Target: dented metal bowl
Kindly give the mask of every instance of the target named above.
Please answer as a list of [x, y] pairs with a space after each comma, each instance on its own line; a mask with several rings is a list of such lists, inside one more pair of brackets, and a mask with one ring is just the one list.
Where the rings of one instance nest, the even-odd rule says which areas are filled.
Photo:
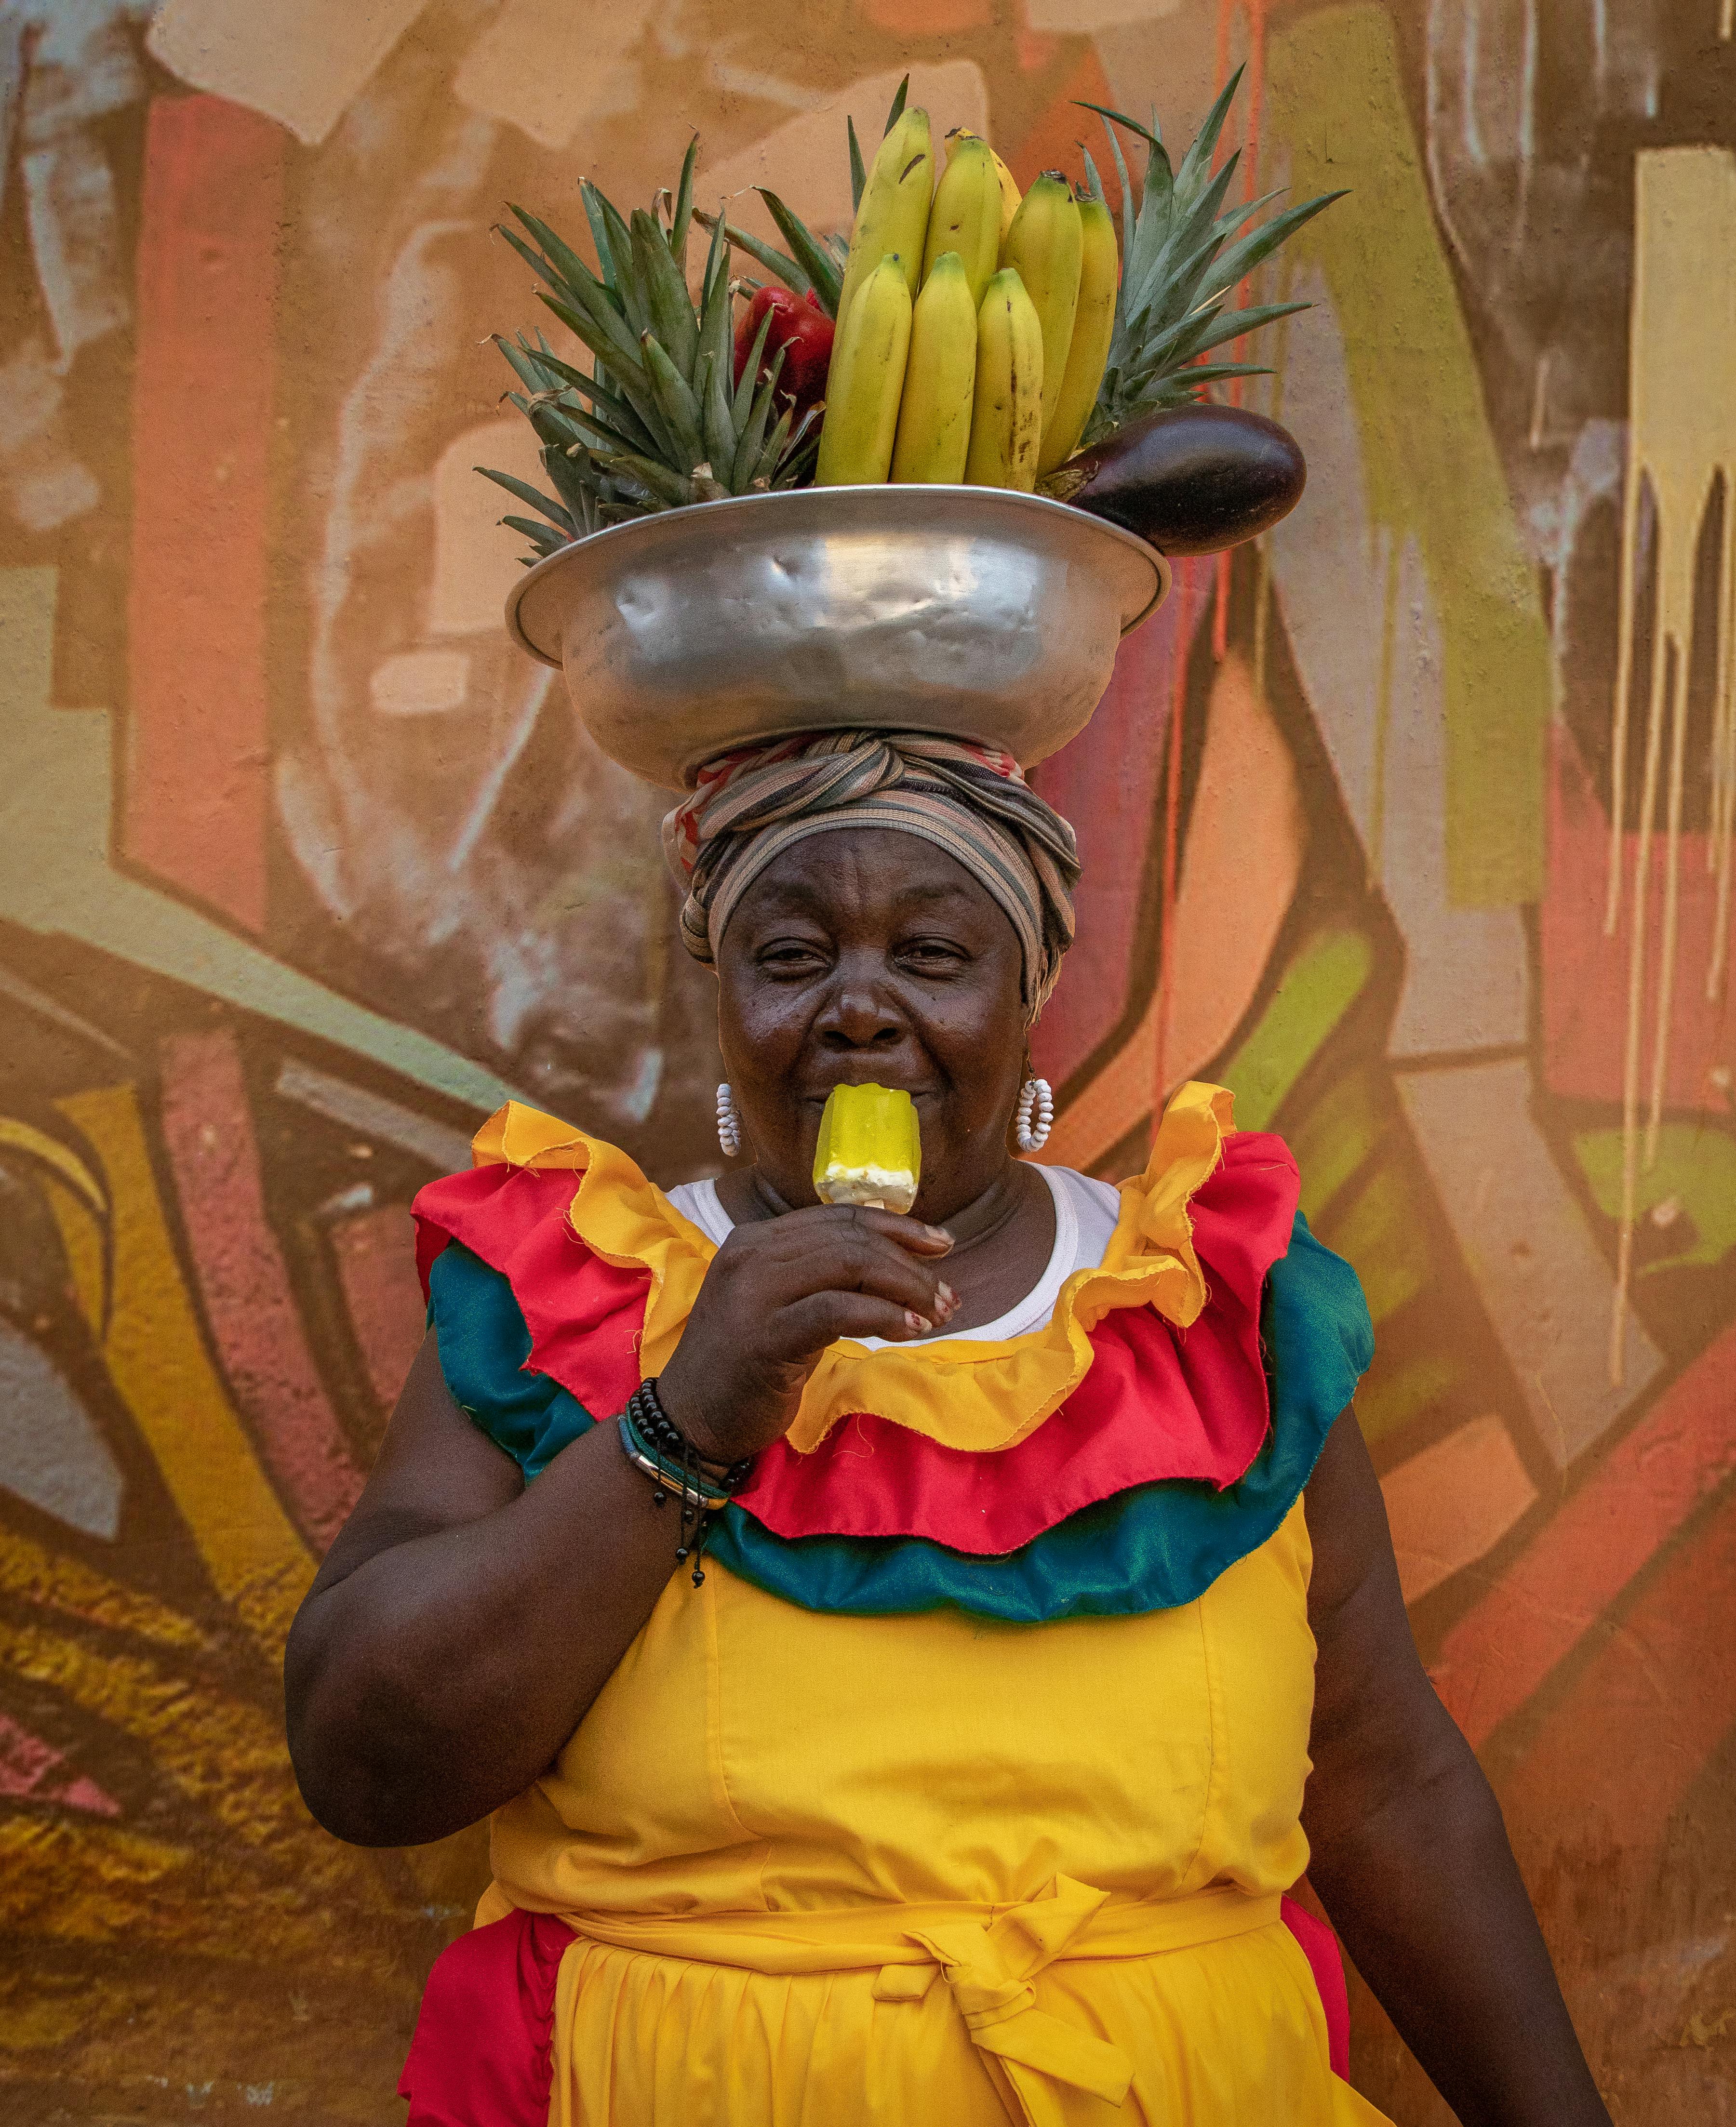
[[981, 487], [883, 486], [804, 490], [694, 505], [622, 523], [563, 549], [529, 570], [507, 602], [509, 630], [534, 656], [562, 669], [575, 708], [603, 751], [632, 770], [671, 790], [690, 787], [699, 766], [723, 751], [795, 732], [875, 725], [949, 734], [1003, 746], [1027, 767], [1054, 752], [1083, 727], [1107, 689], [1119, 638], [1155, 610], [1169, 589], [1169, 567], [1157, 551], [1123, 529], [1043, 497]]

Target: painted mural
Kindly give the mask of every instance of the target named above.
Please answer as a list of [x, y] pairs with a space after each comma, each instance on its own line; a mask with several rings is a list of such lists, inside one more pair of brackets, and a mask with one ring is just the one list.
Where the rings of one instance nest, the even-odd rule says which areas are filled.
[[[1311, 481], [1293, 519], [1227, 561], [1187, 563], [1160, 618], [1129, 639], [1093, 726], [1039, 775], [1084, 846], [1080, 939], [1036, 1045], [1061, 1102], [1051, 1156], [1113, 1177], [1142, 1162], [1155, 1100], [1193, 1074], [1232, 1085], [1240, 1121], [1292, 1139], [1311, 1220], [1362, 1274], [1381, 1347], [1360, 1400], [1424, 1655], [1496, 1782], [1590, 2051], [1622, 2125], [1736, 2119], [1736, 1014], [1729, 966], [1736, 747], [1736, 9], [1727, 0], [0, 0], [0, 2120], [384, 2121], [423, 1973], [466, 1916], [485, 1870], [477, 1835], [411, 1854], [361, 1854], [325, 1838], [297, 1801], [282, 1741], [278, 1657], [292, 1608], [355, 1494], [421, 1331], [407, 1204], [508, 1091], [620, 1141], [666, 1183], [711, 1170], [709, 979], [677, 950], [649, 794], [590, 747], [557, 681], [510, 649], [499, 621], [517, 546], [475, 463], [530, 470], [486, 334], [534, 317], [524, 269], [490, 230], [508, 197], [575, 216], [576, 176], [647, 197], [700, 130], [702, 195], [769, 182], [822, 226], [848, 218], [843, 114], [874, 124], [901, 73], [940, 120], [992, 130], [1021, 177], [1078, 162], [1093, 100], [1189, 129], [1237, 64], [1248, 187], [1348, 188], [1255, 297], [1312, 303], [1274, 332], [1247, 396], [1302, 437]], [[1357, 1994], [1357, 2080], [1400, 2121], [1445, 2120], [1374, 2005]]]

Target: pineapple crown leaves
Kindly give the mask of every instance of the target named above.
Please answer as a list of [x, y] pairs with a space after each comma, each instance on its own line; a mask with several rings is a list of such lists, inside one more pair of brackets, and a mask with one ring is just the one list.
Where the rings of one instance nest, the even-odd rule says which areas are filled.
[[835, 320], [848, 254], [848, 239], [841, 236], [818, 237], [776, 194], [763, 186], [756, 187], [790, 250], [782, 251], [737, 225], [700, 213], [697, 219], [709, 230], [721, 227], [728, 244], [750, 258], [798, 296], [812, 296], [826, 314]]
[[[593, 183], [581, 182], [581, 197], [599, 263], [596, 272], [547, 224], [517, 205], [510, 209], [519, 228], [500, 225], [500, 233], [543, 282], [538, 295], [591, 355], [590, 375], [556, 354], [543, 334], [495, 341], [523, 389], [504, 395], [533, 424], [553, 496], [509, 474], [479, 466], [478, 471], [540, 514], [502, 519], [531, 542], [526, 565], [605, 525], [667, 507], [794, 486], [809, 474], [818, 446], [818, 409], [796, 423], [786, 395], [779, 401], [783, 352], [761, 373], [771, 318], [766, 316], [739, 386], [733, 383], [733, 299], [726, 224], [696, 212], [692, 193], [698, 140], [690, 144], [676, 192], [624, 216]], [[711, 231], [697, 304], [688, 291], [685, 254], [694, 221]], [[816, 268], [832, 260], [786, 209], [767, 199], [794, 249], [814, 244]]]
[[[1297, 301], [1226, 309], [1232, 292], [1264, 259], [1344, 192], [1326, 193], [1284, 210], [1243, 235], [1240, 233], [1278, 195], [1275, 191], [1240, 205], [1223, 206], [1240, 155], [1232, 153], [1214, 174], [1211, 166], [1221, 129], [1242, 78], [1238, 68], [1215, 102], [1179, 168], [1173, 167], [1154, 112], [1149, 128], [1124, 113], [1087, 102], [1103, 122], [1119, 181], [1123, 258], [1111, 348], [1103, 383], [1084, 440], [1093, 443], [1136, 414], [1197, 398], [1208, 383], [1233, 377], [1268, 373], [1257, 364], [1200, 362], [1208, 351], [1310, 306]], [[1144, 183], [1137, 206], [1117, 127], [1126, 128], [1147, 146]], [[1091, 196], [1108, 204], [1098, 168], [1087, 151], [1084, 157]]]

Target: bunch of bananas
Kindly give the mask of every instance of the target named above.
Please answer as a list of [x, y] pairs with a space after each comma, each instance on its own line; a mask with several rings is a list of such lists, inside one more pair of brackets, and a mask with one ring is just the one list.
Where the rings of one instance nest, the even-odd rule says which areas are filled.
[[[589, 375], [558, 356], [542, 335], [497, 342], [524, 389], [507, 395], [534, 425], [553, 497], [506, 473], [477, 468], [540, 514], [503, 519], [532, 542], [530, 561], [622, 519], [695, 502], [818, 485], [965, 482], [1081, 499], [1102, 467], [1074, 454], [1122, 445], [1138, 475], [1141, 419], [1198, 399], [1211, 383], [1261, 372], [1250, 364], [1202, 358], [1306, 306], [1294, 301], [1232, 309], [1233, 290], [1337, 193], [1305, 201], [1248, 229], [1275, 194], [1226, 207], [1236, 156], [1212, 166], [1240, 73], [1227, 84], [1179, 166], [1173, 168], [1158, 129], [1098, 105], [1120, 181], [1125, 261], [1096, 166], [1086, 154], [1087, 188], [1046, 171], [1025, 196], [989, 143], [962, 127], [949, 135], [939, 182], [928, 116], [897, 91], [871, 169], [847, 126], [856, 217], [850, 236], [817, 234], [775, 192], [757, 187], [787, 250], [700, 209], [693, 197], [698, 140], [689, 145], [677, 188], [625, 219], [594, 184], [580, 186], [599, 272], [539, 219], [515, 206], [523, 232], [500, 230], [543, 281], [542, 298], [592, 357]], [[1145, 179], [1136, 205], [1117, 127], [1146, 143]], [[696, 296], [688, 281], [688, 234], [695, 222], [712, 236]], [[732, 249], [801, 300], [794, 303], [727, 266]]]
[[858, 172], [857, 208], [837, 303], [837, 329], [814, 478], [817, 485], [960, 482], [1028, 490], [1076, 449], [1098, 394], [1114, 327], [1119, 264], [1114, 221], [1101, 197], [1076, 196], [1060, 173], [1044, 173], [1022, 199], [1008, 169], [987, 141], [962, 128], [948, 137], [946, 164], [937, 184], [928, 115], [918, 108], [898, 111], [869, 172]]

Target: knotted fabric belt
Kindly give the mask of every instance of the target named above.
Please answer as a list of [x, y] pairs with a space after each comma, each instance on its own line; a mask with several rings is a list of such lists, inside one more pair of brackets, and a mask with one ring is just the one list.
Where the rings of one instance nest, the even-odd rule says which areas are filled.
[[[1060, 2084], [1101, 2103], [1105, 2120], [1123, 2104], [1133, 2067], [1123, 2049], [1035, 2005], [1034, 1978], [1050, 1964], [1065, 1960], [1143, 1957], [1203, 1945], [1281, 1923], [1279, 1896], [1252, 1897], [1229, 1887], [1163, 1902], [1111, 1902], [1107, 1893], [1058, 1874], [1040, 1897], [1003, 1907], [956, 1903], [854, 1907], [810, 1912], [648, 1916], [567, 1912], [561, 1916], [582, 1938], [630, 1950], [780, 1975], [875, 1969], [874, 1997], [885, 2001], [919, 2000], [942, 1973], [1008, 2115], [1019, 2127], [1064, 2127]], [[1094, 2103], [1082, 2115], [1077, 2098], [1064, 2111], [1069, 2123], [1098, 2115]]]

